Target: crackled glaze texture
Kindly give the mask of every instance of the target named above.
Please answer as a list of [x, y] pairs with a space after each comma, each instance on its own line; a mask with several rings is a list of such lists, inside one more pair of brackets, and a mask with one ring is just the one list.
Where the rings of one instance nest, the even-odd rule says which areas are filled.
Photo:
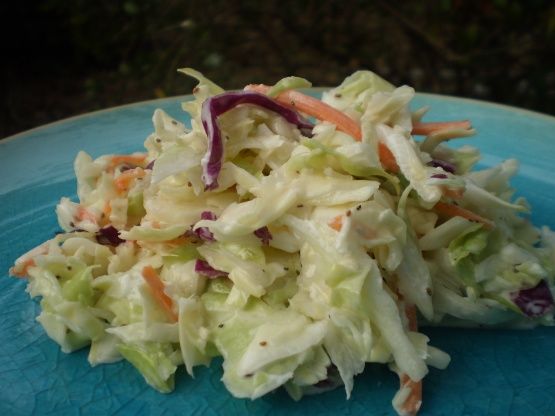
[[[155, 108], [162, 108], [178, 119], [187, 119], [180, 109], [180, 99], [172, 98], [103, 111], [67, 120], [27, 132], [0, 142], [0, 319], [0, 413], [7, 415], [50, 414], [55, 415], [179, 415], [202, 414], [210, 415], [267, 414], [300, 415], [384, 415], [393, 414], [390, 401], [397, 387], [396, 377], [383, 367], [371, 365], [357, 378], [351, 400], [347, 401], [341, 389], [317, 397], [308, 397], [296, 404], [282, 390], [255, 401], [234, 399], [222, 386], [219, 362], [215, 362], [210, 369], [200, 368], [193, 380], [180, 369], [173, 394], [162, 395], [146, 386], [141, 377], [129, 364], [123, 362], [90, 368], [86, 350], [66, 355], [47, 337], [35, 318], [38, 313], [38, 304], [27, 296], [24, 281], [8, 278], [7, 270], [19, 255], [52, 236], [58, 228], [54, 211], [55, 204], [64, 195], [75, 196], [72, 162], [78, 150], [83, 149], [95, 157], [105, 153], [117, 153], [141, 150], [143, 141], [152, 129], [150, 119]], [[501, 331], [459, 330], [434, 328], [425, 330], [434, 345], [452, 354], [452, 362], [446, 371], [432, 370], [426, 379], [422, 415], [525, 415], [534, 416], [555, 414], [555, 328], [542, 328], [531, 331]], [[555, 176], [553, 172], [555, 157], [555, 118], [516, 109], [474, 101], [420, 94], [415, 101], [415, 107], [426, 104], [432, 106], [426, 120], [471, 119], [479, 133], [477, 137], [459, 142], [476, 144], [484, 153], [483, 166], [487, 166], [515, 156], [522, 161], [521, 172], [513, 183], [534, 207], [532, 221], [536, 224], [548, 224], [555, 229]]]

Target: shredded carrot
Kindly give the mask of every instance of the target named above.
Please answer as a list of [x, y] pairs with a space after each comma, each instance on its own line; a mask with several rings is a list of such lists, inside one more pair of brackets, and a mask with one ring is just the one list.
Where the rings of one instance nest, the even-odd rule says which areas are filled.
[[412, 135], [428, 135], [436, 131], [443, 130], [448, 128], [467, 129], [471, 129], [471, 123], [467, 119], [462, 121], [436, 122], [420, 122], [414, 123], [412, 130]]
[[[306, 95], [294, 90], [286, 90], [278, 95], [275, 100], [286, 106], [300, 111], [323, 121], [327, 121], [337, 126], [337, 129], [350, 135], [357, 140], [361, 140], [362, 136], [361, 130], [358, 123], [344, 113], [328, 105], [316, 98]], [[245, 89], [265, 94], [271, 88], [265, 85], [249, 85]]]
[[410, 331], [417, 331], [418, 327], [417, 320], [416, 307], [413, 305], [406, 305], [405, 309], [405, 313], [407, 317], [408, 323], [408, 327]]
[[490, 229], [494, 228], [494, 223], [490, 220], [483, 217], [473, 212], [461, 207], [460, 206], [443, 202], [439, 202], [434, 206], [434, 210], [438, 213], [446, 216], [453, 217], [457, 216], [470, 220], [468, 221], [479, 222], [483, 224], [485, 228]]
[[113, 169], [117, 166], [123, 164], [129, 164], [135, 166], [139, 166], [143, 164], [147, 156], [145, 153], [140, 155], [117, 155], [113, 156], [110, 160], [109, 167]]
[[36, 265], [35, 261], [31, 258], [16, 266], [10, 269], [10, 274], [16, 277], [20, 278], [24, 278], [28, 277], [28, 269], [31, 267], [35, 267]]
[[410, 389], [410, 392], [402, 406], [402, 408], [406, 415], [416, 415], [421, 407], [422, 401], [422, 381], [414, 381], [407, 376], [409, 375], [403, 374], [400, 378], [400, 382], [402, 387], [406, 387]]
[[463, 197], [464, 193], [465, 190], [463, 188], [459, 188], [453, 189], [455, 188], [449, 188], [443, 185], [442, 190], [443, 195], [449, 198], [454, 199], [460, 199]]
[[[402, 406], [402, 408], [407, 415], [416, 415], [422, 404], [422, 381], [414, 381], [406, 374], [400, 374], [400, 380], [401, 388], [405, 387], [409, 389], [410, 392]], [[413, 305], [405, 305], [405, 312], [408, 322], [408, 329], [411, 331], [417, 331], [418, 329], [416, 313], [416, 307]]]
[[[336, 126], [338, 130], [350, 135], [358, 141], [362, 141], [362, 132], [359, 124], [346, 114], [338, 110], [316, 98], [306, 95], [294, 90], [287, 90], [278, 95], [275, 100], [288, 107], [295, 109], [318, 119], [322, 121], [326, 121]], [[400, 171], [393, 155], [387, 146], [380, 142], [379, 145], [379, 156], [383, 166], [387, 169], [395, 173]], [[262, 84], [256, 85], [249, 85], [244, 89], [265, 94], [269, 91], [270, 87]]]
[[382, 165], [385, 169], [391, 172], [395, 173], [399, 173], [399, 167], [393, 154], [389, 148], [385, 145], [383, 143], [379, 142], [378, 150], [379, 154], [379, 158]]
[[172, 299], [165, 294], [164, 289], [164, 285], [157, 272], [151, 266], [147, 266], [143, 268], [142, 275], [144, 279], [147, 283], [150, 290], [153, 296], [165, 311], [172, 322], [178, 322], [178, 315], [174, 312], [173, 303]]
[[121, 194], [126, 192], [129, 188], [132, 181], [138, 178], [141, 178], [145, 176], [144, 170], [140, 168], [135, 168], [122, 172], [118, 177], [114, 179], [114, 185], [116, 188], [117, 192]]
[[97, 220], [96, 216], [84, 207], [80, 205], [77, 209], [77, 213], [76, 217], [78, 221], [82, 221], [87, 220], [92, 222], [97, 224]]
[[[336, 125], [337, 129], [350, 135], [358, 141], [362, 140], [362, 134], [360, 126], [357, 122], [344, 113], [313, 97], [306, 95], [294, 90], [288, 90], [279, 94], [275, 99], [282, 104], [289, 107], [305, 113], [322, 121], [326, 121]], [[413, 125], [412, 135], [427, 135], [436, 131], [448, 128], [454, 128], [471, 129], [471, 123], [467, 120], [462, 121], [441, 122], [429, 123], [418, 122]], [[394, 173], [399, 172], [399, 167], [394, 156], [388, 147], [380, 141], [379, 146], [379, 154], [380, 160], [384, 168]], [[270, 87], [262, 84], [256, 85], [249, 85], [244, 89], [265, 94], [269, 91]]]
[[190, 243], [190, 239], [185, 236], [180, 236], [176, 238], [171, 240], [166, 241], [165, 244], [174, 245], [181, 245], [185, 244]]
[[343, 216], [341, 215], [337, 215], [339, 216], [334, 217], [328, 224], [331, 228], [337, 231], [340, 231], [342, 227], [343, 223]]
[[110, 216], [112, 210], [111, 207], [111, 203], [110, 201], [106, 201], [103, 209], [103, 213], [106, 219], [107, 218]]

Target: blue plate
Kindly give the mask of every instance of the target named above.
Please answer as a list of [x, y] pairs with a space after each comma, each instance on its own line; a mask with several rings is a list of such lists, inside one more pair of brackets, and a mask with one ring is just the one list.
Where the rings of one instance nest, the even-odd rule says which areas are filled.
[[[18, 256], [52, 236], [58, 228], [54, 211], [55, 205], [62, 196], [76, 196], [72, 165], [76, 152], [82, 149], [96, 157], [106, 153], [123, 153], [142, 150], [143, 141], [152, 130], [151, 117], [155, 108], [162, 108], [178, 119], [188, 121], [179, 104], [185, 96], [135, 104], [92, 113], [55, 123], [26, 132], [0, 142], [0, 316], [0, 409], [7, 415], [48, 414], [84, 414], [88, 415], [135, 414], [155, 415], [226, 414], [336, 415], [341, 414], [379, 415], [394, 414], [390, 402], [397, 388], [397, 378], [382, 366], [370, 365], [356, 380], [352, 398], [346, 402], [343, 389], [293, 402], [282, 390], [255, 401], [234, 399], [221, 384], [220, 362], [215, 362], [210, 369], [199, 368], [193, 380], [179, 368], [174, 393], [163, 395], [148, 387], [138, 373], [126, 362], [90, 368], [85, 350], [66, 355], [47, 337], [35, 318], [39, 311], [37, 302], [30, 300], [25, 290], [25, 281], [8, 277], [7, 270]], [[555, 328], [541, 328], [530, 331], [440, 329], [424, 329], [435, 345], [451, 354], [452, 364], [444, 371], [432, 370], [425, 380], [422, 415], [555, 415]], [[458, 142], [475, 144], [484, 154], [482, 166], [489, 166], [508, 158], [518, 158], [522, 163], [520, 173], [514, 182], [519, 194], [528, 198], [533, 207], [532, 221], [537, 225], [546, 224], [555, 229], [555, 118], [519, 109], [471, 100], [422, 94], [415, 99], [414, 106], [431, 105], [427, 120], [470, 119], [479, 132], [478, 137]]]

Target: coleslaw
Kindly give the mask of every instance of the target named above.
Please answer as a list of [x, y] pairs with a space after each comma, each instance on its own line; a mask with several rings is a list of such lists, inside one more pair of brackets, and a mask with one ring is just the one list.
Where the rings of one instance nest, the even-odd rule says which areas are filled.
[[141, 373], [148, 384], [164, 394], [173, 391], [175, 370], [182, 364], [192, 377], [196, 366], [209, 364], [214, 357], [223, 356], [223, 383], [234, 396], [255, 399], [283, 386], [295, 400], [343, 385], [348, 399], [356, 376], [363, 371], [366, 363], [384, 363], [399, 375], [400, 387], [392, 402], [399, 415], [417, 414], [422, 402], [422, 381], [431, 366], [443, 369], [450, 363], [448, 354], [432, 346], [427, 336], [417, 330], [419, 325], [477, 326], [526, 328], [553, 324], [555, 279], [555, 233], [546, 227], [536, 229], [524, 215], [531, 210], [524, 198], [515, 198], [509, 182], [519, 167], [514, 159], [485, 170], [472, 170], [481, 155], [470, 146], [447, 148], [446, 141], [475, 134], [469, 121], [423, 123], [426, 108], [411, 112], [408, 106], [415, 93], [410, 86], [395, 87], [369, 70], [356, 72], [318, 99], [297, 90], [311, 85], [303, 78], [287, 77], [272, 86], [251, 85], [240, 91], [225, 91], [194, 69], [180, 70], [199, 81], [191, 100], [182, 104], [192, 123], [188, 126], [157, 109], [153, 116], [154, 131], [144, 142], [146, 152], [93, 158], [81, 151], [74, 160], [79, 202], [64, 197], [55, 209], [62, 232], [19, 258], [9, 272], [14, 276], [27, 279], [30, 297], [40, 297], [41, 313], [37, 318], [47, 333], [67, 353], [90, 345], [88, 360], [92, 366], [126, 359]]

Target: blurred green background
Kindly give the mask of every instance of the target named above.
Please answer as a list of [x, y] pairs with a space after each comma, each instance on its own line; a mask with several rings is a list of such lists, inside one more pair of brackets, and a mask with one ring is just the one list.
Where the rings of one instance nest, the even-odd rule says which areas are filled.
[[445, 0], [437, 1], [253, 1], [178, 1], [130, 0], [125, 1], [45, 0], [41, 1], [1, 2], [3, 56], [1, 70], [0, 138], [62, 118], [98, 109], [146, 99], [190, 93], [194, 82], [176, 73], [177, 67], [192, 66], [226, 88], [239, 88], [247, 83], [258, 82], [272, 83], [284, 76], [295, 74], [310, 79], [316, 87], [337, 84], [349, 73], [362, 68], [372, 69], [396, 84], [406, 83], [421, 91], [470, 97], [505, 103], [553, 114], [555, 109], [555, 2], [498, 0], [480, 1]]

